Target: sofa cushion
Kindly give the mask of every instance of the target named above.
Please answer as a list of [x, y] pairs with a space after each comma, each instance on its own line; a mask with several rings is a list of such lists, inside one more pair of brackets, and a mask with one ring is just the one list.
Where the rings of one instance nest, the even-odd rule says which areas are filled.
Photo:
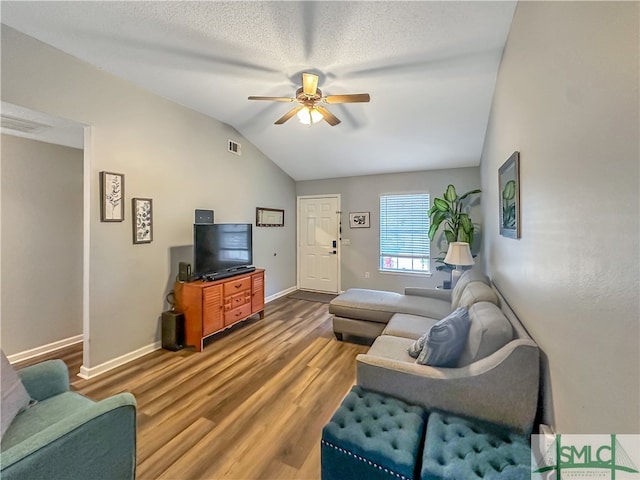
[[387, 335], [382, 335], [377, 337], [366, 354], [382, 358], [410, 363], [415, 363], [415, 359], [408, 355], [408, 349], [414, 340], [406, 338]]
[[405, 295], [394, 292], [353, 288], [347, 290], [331, 301], [329, 305], [329, 312], [340, 317], [371, 321], [381, 323], [387, 323], [395, 313], [403, 313], [437, 318], [441, 318], [451, 312], [450, 302], [441, 299], [427, 298], [419, 296]]
[[394, 292], [352, 288], [347, 290], [332, 300], [329, 305], [329, 312], [340, 317], [359, 319], [382, 323], [387, 323], [396, 311], [395, 307], [399, 301], [401, 295]]
[[384, 335], [390, 335], [407, 338], [417, 339], [430, 330], [430, 329], [439, 319], [435, 319], [416, 315], [398, 313], [393, 316], [385, 328], [383, 332]]
[[3, 451], [22, 442], [35, 434], [81, 410], [89, 407], [95, 403], [87, 398], [74, 392], [69, 391], [41, 401], [31, 407], [26, 411], [16, 417], [14, 421], [11, 425], [2, 441], [2, 449]]
[[471, 323], [467, 341], [458, 361], [458, 366], [465, 366], [490, 355], [501, 348], [513, 339], [513, 327], [505, 315], [497, 306], [492, 303], [486, 302], [481, 302], [473, 304], [469, 310], [469, 315]]
[[490, 285], [488, 277], [478, 268], [471, 268], [473, 269], [466, 270], [460, 277], [456, 283], [451, 293], [451, 309], [454, 310], [460, 306], [460, 299], [463, 292], [469, 283], [478, 281]]
[[1, 353], [1, 398], [1, 433], [0, 438], [4, 438], [5, 433], [19, 412], [26, 408], [29, 405], [30, 397], [18, 375], [11, 365], [3, 351]]
[[456, 308], [463, 306], [469, 308], [474, 304], [482, 301], [486, 302], [490, 302], [496, 305], [499, 305], [499, 300], [496, 294], [489, 285], [479, 281], [475, 281], [469, 283], [460, 296], [460, 300]]
[[455, 365], [466, 343], [470, 325], [469, 315], [466, 307], [460, 307], [449, 315], [432, 326], [427, 337], [426, 342], [421, 352], [415, 363], [439, 367], [450, 367]]

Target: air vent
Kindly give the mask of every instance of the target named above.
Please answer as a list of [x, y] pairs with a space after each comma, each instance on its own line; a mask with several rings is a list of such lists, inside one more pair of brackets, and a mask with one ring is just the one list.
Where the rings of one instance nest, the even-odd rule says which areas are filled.
[[51, 128], [50, 126], [36, 122], [6, 115], [0, 115], [0, 127], [4, 129], [19, 131], [25, 133], [34, 133], [39, 132], [45, 129]]
[[241, 155], [241, 144], [229, 139], [228, 142], [228, 151], [239, 156]]

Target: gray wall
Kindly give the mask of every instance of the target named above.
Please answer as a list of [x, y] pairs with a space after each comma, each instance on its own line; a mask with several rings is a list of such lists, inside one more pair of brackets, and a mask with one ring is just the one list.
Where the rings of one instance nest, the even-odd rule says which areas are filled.
[[[214, 208], [217, 222], [254, 222], [256, 206], [262, 206], [295, 211], [295, 185], [293, 180], [230, 126], [170, 102], [106, 73], [10, 28], [2, 27], [2, 95], [4, 101], [92, 126], [91, 142], [84, 148], [89, 161], [90, 239], [89, 318], [88, 330], [90, 353], [83, 366], [91, 368], [159, 341], [159, 315], [166, 308], [165, 297], [176, 269], [171, 263], [175, 252], [191, 244], [194, 208]], [[282, 229], [254, 229], [254, 264], [266, 269], [266, 295], [271, 296], [296, 285], [295, 224], [290, 222]], [[101, 223], [99, 219], [99, 171], [125, 173], [125, 221], [120, 223]], [[131, 202], [132, 196], [153, 198], [154, 239], [152, 244], [132, 245]], [[226, 148], [229, 137], [242, 143], [242, 157], [227, 153]]]
[[[499, 72], [481, 166], [485, 231], [485, 257], [488, 271], [545, 354], [544, 420], [563, 433], [640, 433], [639, 282], [639, 193], [638, 2], [519, 2]], [[522, 239], [514, 240], [498, 236], [498, 207], [497, 170], [515, 149], [521, 152]]]
[[[432, 197], [442, 197], [448, 184], [453, 184], [459, 194], [480, 187], [480, 168], [453, 169], [342, 178], [312, 181], [297, 182], [296, 189], [297, 196], [325, 194], [341, 194], [341, 210], [342, 238], [350, 240], [350, 246], [341, 246], [341, 290], [353, 287], [382, 289], [400, 292], [407, 286], [424, 286], [434, 287], [450, 277], [446, 273], [436, 272], [434, 261], [431, 266], [433, 277], [406, 274], [382, 273], [378, 272], [379, 258], [379, 196], [383, 194], [428, 192]], [[371, 228], [349, 228], [349, 212], [359, 212], [369, 210]], [[481, 224], [480, 195], [471, 212], [471, 218], [476, 223]], [[437, 256], [444, 244], [440, 248], [438, 235], [431, 246], [432, 257]], [[370, 273], [370, 278], [364, 278], [365, 271]], [[480, 238], [475, 246], [480, 247]]]
[[1, 147], [2, 260], [1, 264], [2, 288], [1, 296], [2, 346], [7, 356], [82, 334], [82, 258], [83, 152], [77, 149], [49, 144], [2, 134]]

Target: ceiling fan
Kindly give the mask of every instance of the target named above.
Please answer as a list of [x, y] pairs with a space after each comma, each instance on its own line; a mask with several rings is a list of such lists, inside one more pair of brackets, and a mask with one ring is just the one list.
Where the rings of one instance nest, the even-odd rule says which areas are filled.
[[299, 104], [284, 115], [275, 122], [276, 126], [284, 123], [295, 115], [297, 115], [300, 121], [305, 124], [310, 125], [323, 119], [332, 126], [339, 124], [340, 120], [320, 104], [357, 103], [370, 102], [370, 97], [369, 93], [353, 94], [331, 95], [323, 97], [321, 90], [317, 88], [318, 82], [318, 76], [310, 73], [302, 73], [302, 87], [297, 89], [295, 98], [281, 97], [249, 96], [248, 100], [263, 100], [283, 102], [298, 102]]

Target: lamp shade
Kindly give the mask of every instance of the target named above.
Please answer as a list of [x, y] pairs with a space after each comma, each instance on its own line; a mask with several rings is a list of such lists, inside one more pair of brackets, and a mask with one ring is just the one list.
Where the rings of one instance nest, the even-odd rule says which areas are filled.
[[469, 244], [466, 242], [450, 242], [447, 253], [444, 261], [446, 264], [453, 265], [468, 266], [476, 264], [470, 252]]
[[297, 114], [297, 116], [300, 122], [306, 125], [310, 125], [319, 122], [323, 117], [321, 113], [315, 108], [310, 108], [306, 106], [300, 110]]

